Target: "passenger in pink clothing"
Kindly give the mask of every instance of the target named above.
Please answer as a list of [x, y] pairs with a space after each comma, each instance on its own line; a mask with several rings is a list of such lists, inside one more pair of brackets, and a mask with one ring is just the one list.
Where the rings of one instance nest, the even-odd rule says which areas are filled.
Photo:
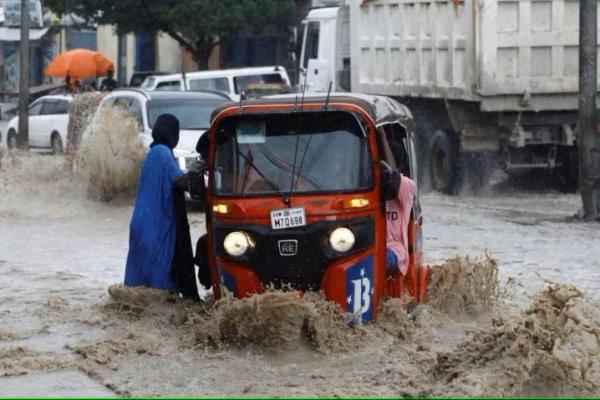
[[386, 239], [387, 248], [386, 265], [388, 273], [393, 273], [398, 269], [402, 275], [406, 275], [409, 263], [408, 240], [408, 228], [416, 187], [414, 181], [402, 174], [398, 197], [393, 200], [387, 200], [386, 205], [387, 234]]

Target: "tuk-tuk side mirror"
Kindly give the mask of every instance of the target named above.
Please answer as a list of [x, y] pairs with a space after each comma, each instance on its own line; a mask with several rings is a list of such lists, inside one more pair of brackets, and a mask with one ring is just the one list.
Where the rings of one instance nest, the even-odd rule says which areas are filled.
[[382, 199], [385, 201], [389, 200], [393, 200], [397, 198], [399, 193], [401, 179], [399, 171], [395, 168], [391, 167], [388, 163], [384, 161], [380, 161], [381, 167], [381, 181]]

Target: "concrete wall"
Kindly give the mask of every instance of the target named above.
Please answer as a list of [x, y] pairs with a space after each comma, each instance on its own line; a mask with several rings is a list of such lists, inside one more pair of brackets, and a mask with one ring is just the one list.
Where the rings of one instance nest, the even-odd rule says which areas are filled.
[[[180, 72], [182, 64], [182, 51], [177, 42], [166, 34], [158, 33], [156, 39], [156, 69], [161, 71]], [[117, 71], [118, 67], [118, 37], [113, 26], [107, 25], [102, 25], [97, 28], [97, 50], [102, 53], [112, 60]], [[127, 75], [125, 81], [129, 81], [134, 71], [136, 46], [134, 33], [126, 35], [126, 54], [125, 59]], [[119, 81], [118, 70], [115, 77]]]
[[[113, 26], [109, 25], [99, 25], [97, 29], [97, 50], [111, 60], [115, 66], [115, 79], [119, 80], [118, 63], [118, 37]], [[124, 81], [128, 82], [134, 70], [135, 58], [135, 38], [134, 34], [126, 34], [126, 54], [124, 58], [124, 62], [126, 66], [127, 75], [124, 80]]]
[[115, 66], [115, 70], [117, 68], [118, 54], [118, 38], [114, 31], [113, 26], [103, 25], [99, 25], [97, 28], [97, 50], [111, 60]]
[[59, 30], [58, 28], [52, 36], [51, 34], [51, 39], [54, 43], [55, 46], [57, 50], [57, 54], [59, 54], [67, 50], [66, 41], [66, 35], [65, 28], [61, 27]]
[[159, 71], [173, 72], [174, 73], [181, 72], [182, 62], [182, 52], [177, 42], [169, 36], [163, 33], [159, 33], [157, 36], [157, 55], [156, 66]]

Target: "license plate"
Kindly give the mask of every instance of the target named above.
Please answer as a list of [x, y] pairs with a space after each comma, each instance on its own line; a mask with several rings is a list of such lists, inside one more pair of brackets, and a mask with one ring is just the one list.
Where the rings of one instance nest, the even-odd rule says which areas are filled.
[[305, 212], [304, 208], [299, 207], [297, 208], [290, 208], [275, 210], [271, 211], [271, 220], [273, 230], [282, 229], [297, 227], [306, 225], [306, 221]]

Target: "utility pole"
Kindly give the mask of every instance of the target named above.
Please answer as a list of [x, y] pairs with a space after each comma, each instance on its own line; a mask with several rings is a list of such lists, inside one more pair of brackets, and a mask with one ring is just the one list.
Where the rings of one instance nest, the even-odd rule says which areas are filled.
[[599, 213], [597, 192], [598, 162], [598, 134], [596, 101], [597, 89], [597, 0], [580, 0], [579, 61], [579, 112], [578, 116], [579, 132], [578, 138], [579, 148], [579, 165], [580, 187], [583, 206], [583, 218], [589, 220], [597, 218]]
[[29, 25], [30, 20], [29, 11], [29, 0], [21, 0], [20, 21], [20, 56], [19, 89], [19, 110], [18, 133], [18, 142], [21, 149], [28, 150], [28, 115], [29, 93]]

